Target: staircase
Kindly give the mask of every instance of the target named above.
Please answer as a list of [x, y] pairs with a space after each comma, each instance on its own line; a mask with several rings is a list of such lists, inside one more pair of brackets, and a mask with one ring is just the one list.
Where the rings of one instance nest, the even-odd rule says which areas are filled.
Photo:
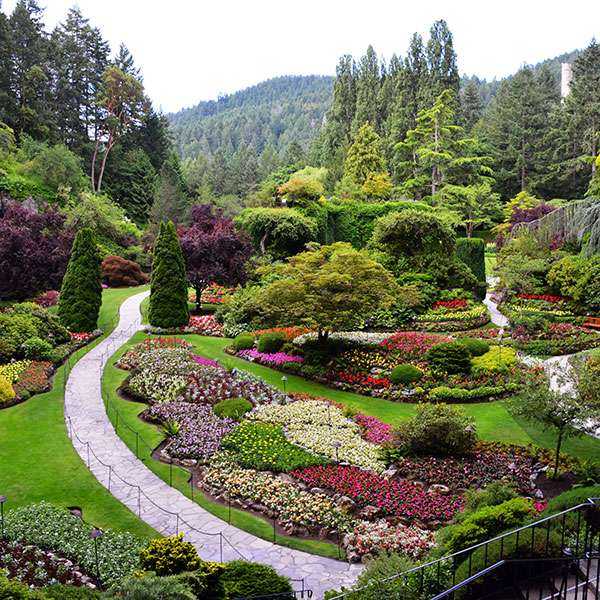
[[366, 587], [341, 594], [330, 600], [359, 600], [375, 598], [390, 600], [403, 600], [407, 598], [423, 600], [600, 600], [600, 498], [590, 498], [584, 503], [506, 533], [456, 553], [384, 579], [370, 582]]

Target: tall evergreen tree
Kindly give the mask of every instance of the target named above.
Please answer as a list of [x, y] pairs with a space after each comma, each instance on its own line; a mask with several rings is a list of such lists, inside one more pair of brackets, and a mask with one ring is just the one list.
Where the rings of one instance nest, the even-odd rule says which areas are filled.
[[188, 299], [188, 285], [186, 275], [185, 262], [175, 227], [172, 221], [161, 223], [154, 250], [149, 311], [149, 321], [152, 326], [164, 328], [175, 328], [187, 325], [189, 320]]
[[426, 51], [429, 77], [427, 93], [431, 102], [433, 100], [446, 89], [451, 89], [454, 93], [454, 99], [458, 97], [460, 79], [459, 78], [456, 54], [453, 45], [453, 36], [444, 20], [438, 20], [432, 25]]
[[77, 234], [74, 241], [69, 262], [62, 284], [58, 308], [58, 314], [63, 325], [73, 332], [90, 332], [96, 329], [102, 298], [101, 271], [101, 257], [91, 229], [83, 228]]
[[2, 6], [0, 1], [0, 121], [10, 125], [14, 125], [16, 111], [15, 98], [11, 92], [12, 76], [12, 34], [9, 22], [6, 16], [1, 10]]
[[115, 66], [125, 73], [141, 81], [142, 79], [140, 69], [135, 64], [133, 56], [125, 44], [121, 43], [117, 54], [114, 61]]
[[358, 66], [356, 85], [356, 107], [352, 125], [352, 131], [355, 135], [365, 123], [369, 122], [374, 129], [378, 131], [379, 125], [379, 117], [378, 102], [380, 82], [380, 70], [378, 58], [372, 46], [369, 45], [365, 54], [360, 60]]
[[386, 168], [381, 139], [369, 122], [367, 122], [360, 127], [353, 142], [348, 151], [345, 163], [345, 175], [351, 178], [354, 183], [358, 185], [363, 185], [370, 174], [385, 172]]
[[483, 113], [483, 105], [479, 89], [475, 81], [470, 80], [462, 91], [460, 99], [462, 122], [467, 132], [471, 132], [474, 126], [479, 120]]
[[180, 162], [176, 154], [171, 154], [169, 158], [164, 162], [160, 172], [153, 203], [150, 213], [150, 221], [156, 224], [168, 220], [180, 223], [186, 220], [189, 207], [187, 188]]

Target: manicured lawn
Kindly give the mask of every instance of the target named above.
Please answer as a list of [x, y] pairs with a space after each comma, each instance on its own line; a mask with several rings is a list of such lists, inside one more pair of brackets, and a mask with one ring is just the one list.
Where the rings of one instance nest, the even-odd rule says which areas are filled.
[[[64, 368], [60, 367], [55, 377], [53, 389], [47, 393], [35, 396], [26, 402], [11, 408], [0, 411], [0, 494], [8, 497], [7, 508], [45, 500], [64, 507], [77, 506], [82, 507], [84, 519], [99, 527], [130, 531], [145, 537], [156, 537], [156, 532], [141, 521], [97, 482], [73, 448], [67, 434], [63, 416], [63, 400]], [[118, 310], [123, 300], [145, 288], [125, 288], [104, 290], [99, 326], [105, 331], [112, 329], [117, 322]], [[75, 355], [82, 356], [89, 348], [84, 348]]]

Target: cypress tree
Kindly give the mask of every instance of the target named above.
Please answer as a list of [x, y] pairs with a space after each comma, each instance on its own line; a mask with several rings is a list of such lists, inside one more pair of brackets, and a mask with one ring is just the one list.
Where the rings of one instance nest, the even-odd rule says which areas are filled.
[[187, 295], [188, 286], [184, 259], [175, 227], [171, 220], [167, 223], [161, 223], [159, 232], [154, 251], [149, 312], [149, 321], [152, 326], [164, 328], [174, 328], [187, 325], [189, 318]]
[[63, 325], [73, 332], [90, 332], [97, 328], [98, 316], [102, 300], [101, 271], [101, 257], [95, 242], [92, 230], [85, 227], [78, 232], [74, 241], [70, 258], [62, 284], [58, 309], [58, 314]]

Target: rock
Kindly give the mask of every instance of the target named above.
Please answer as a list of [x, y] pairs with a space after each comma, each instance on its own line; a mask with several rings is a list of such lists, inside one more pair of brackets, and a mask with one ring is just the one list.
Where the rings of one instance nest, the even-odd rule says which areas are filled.
[[349, 563], [358, 563], [362, 560], [361, 559], [360, 555], [355, 551], [347, 548], [346, 551], [346, 556]]
[[390, 478], [391, 478], [395, 476], [398, 472], [397, 467], [396, 469], [393, 465], [386, 470], [381, 474], [385, 477]]
[[534, 493], [535, 498], [540, 500], [544, 499], [544, 495], [541, 489], [536, 489]]
[[307, 537], [309, 534], [309, 529], [305, 527], [298, 526], [293, 528], [293, 535], [303, 537]]
[[432, 493], [437, 493], [443, 495], [447, 495], [451, 492], [448, 486], [441, 484], [432, 484], [427, 492]]
[[192, 467], [196, 465], [197, 461], [194, 459], [182, 459], [181, 462], [182, 465], [186, 467]]
[[356, 504], [352, 499], [347, 496], [341, 496], [337, 499], [336, 503], [338, 507], [348, 510], [353, 510]]
[[310, 493], [315, 494], [321, 494], [321, 495], [325, 494], [325, 491], [323, 489], [316, 487], [310, 489]]
[[367, 520], [371, 520], [375, 518], [378, 514], [380, 510], [376, 507], [371, 505], [364, 507], [359, 513], [359, 517], [363, 518]]
[[330, 533], [328, 529], [324, 527], [324, 528], [319, 529], [318, 533], [318, 537], [321, 539], [326, 539], [329, 537], [329, 533]]
[[277, 477], [283, 482], [295, 484], [296, 482], [294, 478], [287, 474], [283, 473], [282, 473]]

